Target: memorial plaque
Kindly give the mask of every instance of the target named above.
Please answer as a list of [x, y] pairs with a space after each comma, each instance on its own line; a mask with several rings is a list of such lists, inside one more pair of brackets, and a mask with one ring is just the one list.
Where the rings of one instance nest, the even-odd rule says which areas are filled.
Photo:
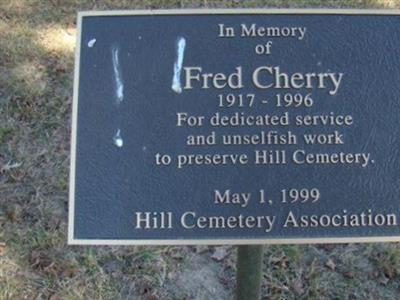
[[86, 12], [78, 14], [79, 32], [77, 49], [73, 114], [70, 197], [69, 242], [73, 244], [200, 244], [304, 243], [400, 241], [400, 18], [397, 11], [295, 10], [223, 10]]

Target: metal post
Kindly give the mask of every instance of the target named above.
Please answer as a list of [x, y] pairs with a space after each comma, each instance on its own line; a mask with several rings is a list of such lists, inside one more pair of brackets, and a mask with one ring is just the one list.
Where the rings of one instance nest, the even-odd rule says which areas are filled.
[[238, 247], [237, 272], [237, 289], [236, 293], [237, 297], [237, 300], [259, 300], [261, 296], [261, 282], [262, 276], [263, 254], [263, 245], [245, 245]]

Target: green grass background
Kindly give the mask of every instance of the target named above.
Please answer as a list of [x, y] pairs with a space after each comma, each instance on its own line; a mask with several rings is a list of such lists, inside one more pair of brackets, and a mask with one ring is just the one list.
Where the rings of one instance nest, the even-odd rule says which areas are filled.
[[[220, 291], [205, 299], [231, 299], [235, 284], [235, 249], [231, 247], [89, 247], [66, 246], [70, 123], [72, 95], [73, 57], [76, 29], [76, 12], [80, 10], [182, 8], [289, 7], [371, 8], [388, 9], [400, 8], [399, 0], [355, 0], [213, 1], [183, 1], [71, 0], [0, 0], [0, 299], [202, 299], [189, 282], [178, 287], [175, 281], [195, 261], [212, 266]], [[266, 246], [262, 296], [266, 299], [400, 299], [400, 248], [397, 244]], [[216, 263], [211, 259], [219, 251], [225, 254], [224, 259]]]

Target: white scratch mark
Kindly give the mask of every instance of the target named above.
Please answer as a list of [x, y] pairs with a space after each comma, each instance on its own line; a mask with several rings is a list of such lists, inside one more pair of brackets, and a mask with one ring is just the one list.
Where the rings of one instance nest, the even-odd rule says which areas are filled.
[[97, 40], [94, 38], [90, 40], [87, 45], [88, 45], [89, 48], [92, 48], [96, 42]]
[[124, 87], [122, 79], [120, 64], [119, 59], [119, 47], [113, 47], [112, 50], [112, 58], [114, 74], [116, 89], [116, 95], [118, 104], [122, 102], [124, 96], [123, 93]]
[[176, 92], [176, 93], [180, 93], [182, 92], [181, 81], [181, 73], [184, 55], [185, 48], [186, 46], [186, 42], [185, 38], [181, 37], [179, 37], [177, 41], [177, 56], [176, 60], [174, 64], [174, 73], [172, 83], [172, 90]]
[[123, 140], [121, 136], [121, 131], [122, 130], [118, 129], [116, 134], [115, 135], [113, 139], [114, 140], [114, 144], [118, 147], [121, 148], [123, 145]]

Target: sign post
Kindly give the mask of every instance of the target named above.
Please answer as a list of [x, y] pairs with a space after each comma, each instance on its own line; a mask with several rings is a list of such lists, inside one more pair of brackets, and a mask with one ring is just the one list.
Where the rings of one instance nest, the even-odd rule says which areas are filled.
[[226, 244], [240, 245], [238, 263], [238, 299], [248, 299], [259, 296], [262, 250], [262, 244], [375, 242], [400, 241], [399, 164], [400, 134], [400, 16], [398, 11], [316, 10], [212, 10], [125, 11], [85, 12], [79, 14], [73, 109], [69, 217], [69, 243], [113, 245]]
[[237, 300], [261, 299], [262, 266], [263, 266], [263, 245], [243, 245], [238, 247], [237, 270], [237, 290], [236, 294]]

